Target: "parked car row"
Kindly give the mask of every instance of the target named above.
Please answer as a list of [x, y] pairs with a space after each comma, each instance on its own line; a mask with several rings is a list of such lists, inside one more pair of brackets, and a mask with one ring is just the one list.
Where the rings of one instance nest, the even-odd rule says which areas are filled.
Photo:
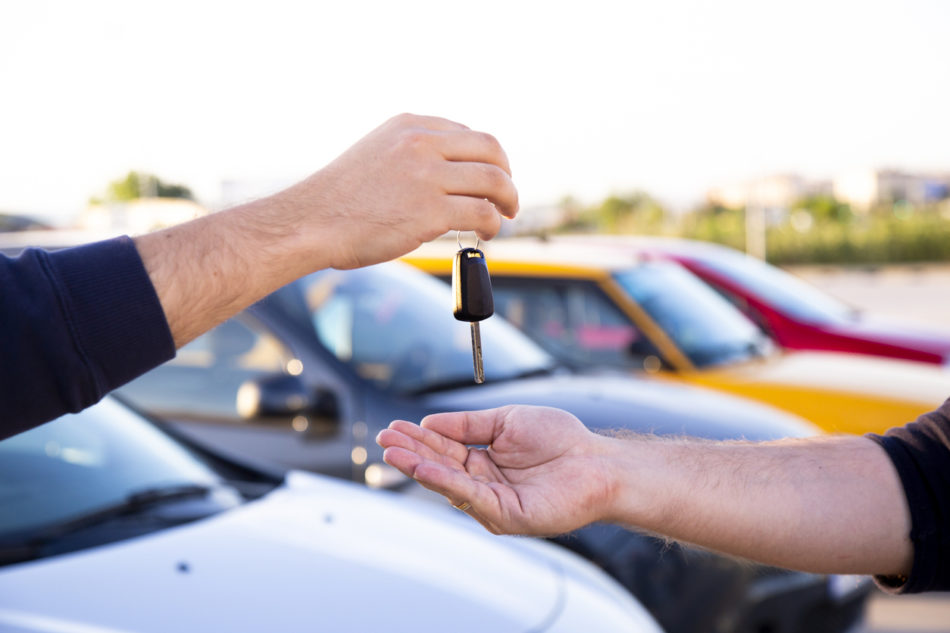
[[[507, 315], [523, 326], [507, 297], [492, 243], [485, 248], [494, 283], [497, 315], [482, 324], [486, 384], [474, 386], [468, 326], [453, 319], [449, 287], [404, 264], [392, 263], [354, 271], [323, 271], [294, 282], [181, 349], [175, 359], [124, 387], [116, 396], [154, 419], [164, 433], [217, 466], [253, 479], [263, 472], [308, 471], [400, 491], [400, 500], [359, 493], [352, 502], [378, 508], [374, 515], [353, 511], [367, 521], [351, 533], [358, 540], [372, 540], [372, 522], [386, 535], [391, 511], [408, 497], [433, 497], [383, 463], [374, 435], [394, 418], [417, 420], [434, 411], [486, 408], [510, 403], [541, 404], [568, 409], [594, 429], [620, 429], [715, 438], [768, 439], [817, 433], [819, 429], [792, 412], [683, 381], [644, 379], [665, 373], [617, 371], [604, 356], [583, 364], [554, 346], [545, 351], [500, 317]], [[611, 525], [593, 525], [556, 540], [566, 561], [579, 554], [614, 577], [606, 580], [579, 563], [595, 581], [587, 589], [598, 594], [617, 582], [641, 603], [665, 631], [845, 631], [859, 619], [871, 585], [864, 579], [796, 573], [760, 566], [665, 542]], [[640, 365], [650, 370], [672, 366], [664, 347], [645, 336], [630, 337], [629, 322], [606, 318], [576, 334], [589, 348], [609, 356], [610, 343], [629, 349], [643, 344]], [[718, 321], [698, 332], [724, 344], [725, 359], [742, 350], [726, 348], [737, 335], [749, 337], [764, 349], [770, 344], [746, 322]], [[295, 483], [317, 487], [339, 503], [355, 489], [296, 472], [271, 479], [272, 495]], [[453, 549], [466, 559], [482, 545], [459, 541], [456, 546], [419, 552], [416, 564], [435, 577], [449, 573], [427, 557], [449, 560]], [[640, 612], [621, 601], [617, 610], [627, 613], [627, 628], [586, 625], [574, 630], [651, 630]], [[311, 524], [305, 522], [275, 539], [302, 545]], [[342, 619], [344, 585], [326, 612]], [[653, 283], [654, 290], [678, 289], [674, 273]], [[596, 311], [597, 302], [579, 294], [568, 305]], [[268, 569], [266, 585], [282, 586], [280, 564]], [[341, 536], [326, 551], [364, 547]], [[695, 305], [712, 317], [724, 310], [712, 303]], [[666, 321], [653, 317], [645, 323], [654, 335]], [[494, 538], [476, 526], [465, 538]], [[20, 571], [34, 563], [13, 561], [7, 571]], [[363, 598], [387, 585], [368, 582]], [[480, 628], [523, 630], [516, 625], [494, 627], [484, 619]], [[215, 519], [215, 514], [188, 524], [196, 529]], [[450, 264], [455, 249], [449, 246], [441, 256]], [[44, 562], [58, 561], [59, 550], [51, 550]], [[439, 497], [437, 515], [443, 516], [446, 503]], [[524, 302], [523, 309], [554, 304]], [[322, 504], [314, 495], [299, 504]], [[310, 577], [318, 592], [325, 580]], [[463, 514], [450, 521], [472, 524]], [[399, 566], [414, 557], [403, 551]], [[684, 331], [703, 321], [683, 322]], [[30, 617], [38, 618], [46, 612], [37, 607]], [[86, 613], [93, 621], [97, 602]], [[419, 596], [418, 579], [409, 580]], [[246, 547], [260, 546], [253, 538]]]
[[590, 563], [555, 546], [536, 541], [487, 537], [480, 527], [443, 508], [310, 473], [292, 472], [277, 476], [196, 451], [114, 401], [107, 400], [77, 415], [69, 415], [0, 443], [0, 630], [7, 632], [99, 631], [148, 633], [221, 631], [258, 633], [262, 631], [485, 631], [573, 633], [582, 630], [660, 633], [658, 625], [615, 581]]
[[[577, 368], [608, 365], [626, 369], [655, 384], [672, 382], [702, 386], [769, 404], [813, 422], [828, 432], [879, 432], [903, 424], [940, 405], [950, 392], [950, 373], [935, 364], [893, 358], [826, 351], [785, 350], [718, 293], [679, 264], [660, 254], [673, 251], [658, 241], [590, 238], [540, 240], [528, 239], [494, 241], [484, 246], [493, 286], [496, 310], [561, 361]], [[404, 260], [444, 280], [451, 274], [450, 262], [442, 253], [448, 245], [433, 243], [407, 256]]]
[[[675, 384], [656, 385], [615, 371], [571, 372], [504, 320], [493, 318], [481, 324], [486, 384], [474, 385], [468, 325], [452, 318], [450, 288], [405, 264], [391, 263], [353, 271], [321, 271], [291, 284], [182, 349], [177, 358], [118, 391], [122, 398], [158, 417], [189, 440], [240, 459], [314, 471], [376, 485], [387, 483], [410, 495], [426, 495], [385, 464], [373, 437], [394, 418], [417, 420], [436, 411], [488, 408], [514, 402], [555, 406], [571, 411], [595, 429], [624, 429], [715, 438], [774, 438], [817, 433], [814, 426], [776, 409], [705, 389]], [[793, 622], [815, 621], [814, 613], [836, 612], [847, 621], [858, 617], [869, 586], [824, 576], [779, 571], [677, 546], [612, 525], [594, 525], [557, 540], [560, 544], [588, 558], [620, 581], [654, 616], [666, 631], [723, 630], [746, 631]]]

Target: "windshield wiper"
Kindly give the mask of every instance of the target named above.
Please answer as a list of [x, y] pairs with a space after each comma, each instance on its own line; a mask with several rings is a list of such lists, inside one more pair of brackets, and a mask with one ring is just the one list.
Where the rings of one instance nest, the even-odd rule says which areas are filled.
[[[470, 376], [465, 378], [455, 378], [443, 381], [437, 381], [425, 384], [417, 388], [407, 390], [404, 394], [410, 396], [416, 396], [468, 387], [477, 385]], [[486, 379], [485, 383], [495, 382], [493, 380]]]
[[133, 492], [117, 502], [65, 520], [37, 531], [26, 531], [21, 539], [5, 539], [0, 542], [0, 565], [29, 560], [39, 557], [39, 552], [46, 546], [70, 534], [105, 523], [113, 519], [140, 513], [149, 508], [165, 503], [206, 497], [219, 486], [197, 484], [180, 484], [151, 488]]
[[[428, 383], [418, 388], [406, 391], [406, 395], [417, 396], [473, 386], [477, 385], [470, 376], [463, 378], [453, 378], [448, 380]], [[561, 366], [557, 363], [551, 364], [526, 370], [522, 372], [498, 378], [487, 376], [484, 384], [491, 383], [498, 383], [549, 375]]]
[[554, 362], [553, 363], [539, 367], [523, 371], [523, 372], [505, 378], [504, 380], [513, 380], [530, 378], [550, 375], [556, 370], [562, 367], [560, 363]]

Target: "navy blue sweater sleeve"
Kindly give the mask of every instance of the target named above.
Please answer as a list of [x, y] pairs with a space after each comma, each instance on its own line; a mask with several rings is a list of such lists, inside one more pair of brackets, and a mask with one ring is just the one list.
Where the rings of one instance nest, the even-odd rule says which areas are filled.
[[885, 449], [895, 466], [900, 477], [910, 510], [912, 523], [910, 536], [915, 551], [911, 574], [908, 578], [878, 578], [878, 583], [887, 590], [898, 593], [909, 593], [950, 590], [950, 399], [939, 408], [919, 417], [916, 421], [889, 431], [883, 436], [868, 435]]
[[132, 240], [128, 236], [51, 252], [28, 248], [15, 259], [0, 256], [0, 339], [3, 351], [0, 366], [0, 440], [69, 412], [76, 412], [100, 400], [108, 392], [174, 356], [174, 344], [162, 307]]

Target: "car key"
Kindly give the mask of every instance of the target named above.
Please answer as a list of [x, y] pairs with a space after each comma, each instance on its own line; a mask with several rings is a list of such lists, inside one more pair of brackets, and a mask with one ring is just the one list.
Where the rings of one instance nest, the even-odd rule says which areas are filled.
[[455, 300], [454, 316], [457, 320], [470, 322], [473, 354], [475, 382], [479, 384], [484, 383], [484, 377], [479, 322], [493, 315], [493, 299], [490, 278], [484, 254], [477, 248], [478, 244], [477, 238], [475, 248], [462, 248], [459, 241], [460, 250], [456, 254], [453, 267], [452, 283]]

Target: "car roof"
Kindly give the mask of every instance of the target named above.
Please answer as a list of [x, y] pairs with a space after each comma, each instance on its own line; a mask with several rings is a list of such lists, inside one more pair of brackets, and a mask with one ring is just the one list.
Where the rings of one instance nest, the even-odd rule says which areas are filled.
[[[530, 271], [537, 274], [560, 274], [581, 277], [597, 277], [618, 270], [630, 268], [638, 262], [637, 253], [625, 248], [606, 248], [593, 244], [562, 242], [558, 239], [528, 238], [503, 238], [479, 243], [478, 248], [484, 252], [491, 273], [511, 273], [521, 271]], [[443, 239], [424, 244], [403, 259], [433, 273], [450, 271], [454, 255], [458, 248], [456, 241]], [[463, 242], [461, 246], [466, 247], [473, 244]]]
[[549, 238], [554, 242], [561, 244], [581, 244], [591, 247], [617, 249], [622, 249], [630, 253], [635, 253], [639, 256], [646, 256], [652, 253], [663, 253], [687, 256], [696, 255], [700, 253], [713, 255], [725, 252], [743, 254], [741, 251], [719, 243], [679, 237], [665, 236], [613, 235], [595, 234], [591, 235], [575, 234], [568, 234]]

